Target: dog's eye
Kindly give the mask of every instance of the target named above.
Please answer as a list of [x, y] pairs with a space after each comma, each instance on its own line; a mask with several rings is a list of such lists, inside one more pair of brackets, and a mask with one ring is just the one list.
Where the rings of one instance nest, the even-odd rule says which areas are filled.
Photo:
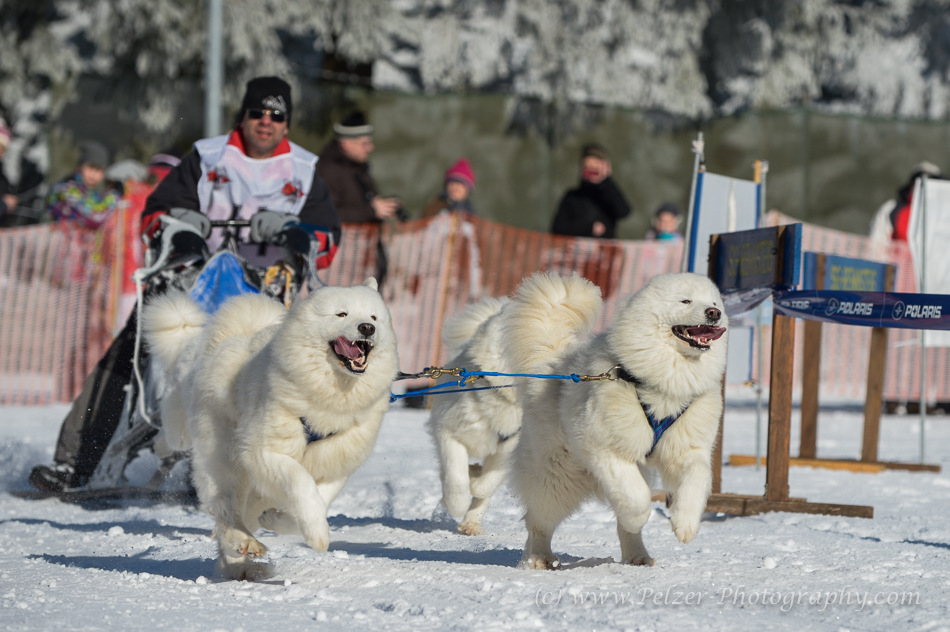
[[691, 300], [687, 299], [685, 299], [681, 301], [683, 304], [691, 304]]
[[376, 316], [371, 316], [371, 318], [374, 322], [375, 321], [377, 320]]
[[347, 313], [345, 312], [341, 312], [335, 315], [339, 316], [338, 317], [342, 318], [347, 316]]

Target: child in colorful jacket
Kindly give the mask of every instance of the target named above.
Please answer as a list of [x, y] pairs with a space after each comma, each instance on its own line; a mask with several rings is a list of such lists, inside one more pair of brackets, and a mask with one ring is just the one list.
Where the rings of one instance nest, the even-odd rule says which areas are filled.
[[80, 148], [80, 160], [76, 172], [64, 179], [52, 185], [47, 202], [48, 211], [56, 221], [71, 222], [86, 228], [97, 229], [114, 213], [122, 197], [122, 185], [105, 181], [105, 169], [109, 162], [109, 152], [102, 144], [95, 141], [85, 141]]

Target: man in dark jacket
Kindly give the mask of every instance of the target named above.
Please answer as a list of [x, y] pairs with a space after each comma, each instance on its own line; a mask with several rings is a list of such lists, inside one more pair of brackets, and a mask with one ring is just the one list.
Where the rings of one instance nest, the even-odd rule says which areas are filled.
[[[398, 198], [381, 196], [369, 172], [369, 157], [374, 148], [372, 137], [373, 129], [362, 112], [355, 111], [334, 126], [335, 137], [321, 150], [317, 170], [326, 183], [342, 222], [347, 223], [379, 223], [396, 215], [402, 210]], [[377, 245], [377, 282], [382, 285], [388, 268], [385, 250], [380, 240]]]
[[[236, 127], [229, 134], [197, 141], [192, 152], [171, 170], [149, 197], [142, 215], [143, 234], [152, 239], [160, 239], [161, 216], [167, 214], [196, 228], [197, 232], [185, 231], [172, 235], [171, 252], [205, 254], [223, 241], [219, 234], [212, 234], [210, 219], [252, 219], [252, 235], [281, 229], [294, 220], [320, 228], [316, 237], [327, 242], [324, 256], [316, 261], [316, 268], [329, 266], [340, 238], [340, 222], [328, 190], [316, 170], [317, 156], [286, 140], [292, 108], [290, 85], [277, 77], [260, 77], [248, 82]], [[88, 378], [62, 425], [52, 466], [36, 466], [28, 479], [38, 489], [55, 492], [83, 485], [94, 472], [119, 423], [126, 394], [125, 389], [132, 376], [137, 324], [134, 312]]]
[[342, 222], [350, 223], [378, 222], [394, 216], [400, 205], [398, 198], [379, 196], [376, 186], [369, 172], [368, 159], [374, 148], [372, 137], [373, 129], [361, 112], [354, 112], [334, 126], [335, 137], [321, 150], [317, 170], [327, 185]]
[[605, 148], [597, 144], [591, 143], [583, 147], [581, 159], [581, 181], [578, 187], [570, 190], [566, 193], [560, 204], [552, 226], [552, 233], [561, 235], [606, 238], [616, 238], [616, 222], [629, 215], [632, 209], [611, 177], [612, 170], [609, 156]]

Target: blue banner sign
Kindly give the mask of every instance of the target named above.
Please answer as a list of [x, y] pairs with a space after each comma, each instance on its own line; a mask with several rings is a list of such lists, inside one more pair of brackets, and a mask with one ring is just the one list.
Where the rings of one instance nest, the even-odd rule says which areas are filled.
[[713, 266], [713, 280], [722, 291], [741, 290], [777, 285], [784, 287], [793, 286], [798, 284], [801, 253], [801, 224], [767, 228], [714, 235], [710, 256]]
[[[885, 286], [888, 264], [813, 252], [804, 252], [802, 257], [803, 265], [802, 281], [804, 290], [815, 289], [863, 292], [882, 292], [886, 290]], [[820, 265], [818, 259], [824, 256], [824, 267], [822, 278], [818, 278]]]
[[835, 291], [831, 290], [776, 291], [773, 297], [775, 312], [784, 316], [850, 325], [921, 330], [950, 330], [950, 295], [934, 294]]

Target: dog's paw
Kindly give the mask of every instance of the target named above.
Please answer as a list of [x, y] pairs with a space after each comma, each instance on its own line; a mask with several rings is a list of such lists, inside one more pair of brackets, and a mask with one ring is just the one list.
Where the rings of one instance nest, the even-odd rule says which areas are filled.
[[553, 556], [538, 555], [538, 554], [526, 556], [519, 565], [519, 568], [530, 570], [558, 570], [560, 567], [560, 562], [557, 557]]
[[671, 518], [671, 523], [672, 529], [678, 540], [684, 544], [692, 541], [698, 533], [700, 524], [699, 517], [690, 517], [688, 518], [678, 517], [674, 514]]
[[251, 537], [243, 541], [239, 546], [238, 551], [241, 555], [250, 559], [256, 559], [266, 554], [267, 548], [255, 538]]
[[251, 535], [236, 529], [224, 528], [226, 529], [219, 529], [219, 546], [223, 557], [230, 558], [245, 558], [254, 559], [262, 556], [267, 553], [267, 548], [255, 538]]
[[308, 529], [303, 534], [308, 545], [316, 551], [322, 553], [327, 551], [330, 540], [328, 524], [324, 521], [323, 525], [319, 525], [314, 528]]
[[442, 501], [445, 506], [448, 510], [450, 514], [456, 517], [462, 517], [466, 513], [470, 506], [471, 502], [471, 496], [465, 491], [457, 492], [451, 491], [444, 493]]
[[299, 530], [296, 519], [290, 514], [284, 511], [272, 508], [264, 511], [258, 519], [259, 524], [263, 528], [283, 534], [299, 534]]
[[625, 564], [636, 566], [655, 566], [655, 559], [645, 554], [640, 555], [635, 555], [628, 559], [623, 561], [624, 565]]
[[480, 523], [466, 520], [458, 525], [458, 531], [463, 534], [473, 536], [484, 535], [484, 531]]

